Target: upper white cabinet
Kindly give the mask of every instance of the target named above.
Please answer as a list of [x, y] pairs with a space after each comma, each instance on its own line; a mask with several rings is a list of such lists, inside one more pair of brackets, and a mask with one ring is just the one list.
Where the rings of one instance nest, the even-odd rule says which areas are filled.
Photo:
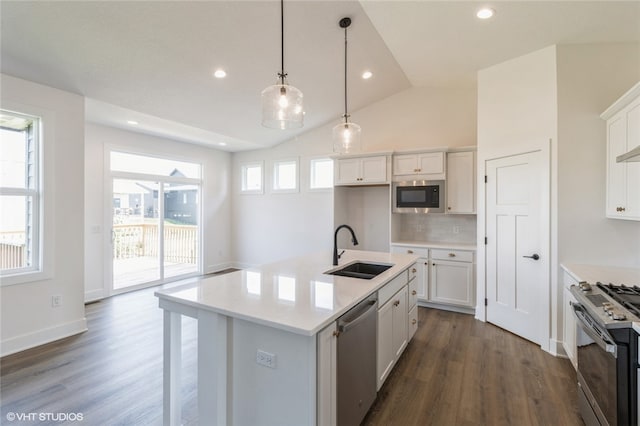
[[466, 214], [476, 214], [476, 206], [475, 151], [466, 151], [464, 152], [451, 152], [447, 153], [447, 181], [446, 185], [447, 197], [447, 213]]
[[617, 162], [615, 158], [640, 145], [640, 83], [638, 83], [603, 113], [601, 117], [607, 121], [607, 157], [606, 216], [610, 218], [632, 220], [640, 220], [640, 162]]
[[444, 152], [425, 152], [423, 153], [401, 154], [397, 154], [393, 156], [393, 173], [394, 177], [410, 179], [445, 179], [445, 169]]
[[334, 181], [335, 185], [353, 185], [382, 184], [389, 183], [389, 156], [385, 155], [375, 155], [377, 156], [356, 157], [342, 158], [336, 159], [334, 170]]

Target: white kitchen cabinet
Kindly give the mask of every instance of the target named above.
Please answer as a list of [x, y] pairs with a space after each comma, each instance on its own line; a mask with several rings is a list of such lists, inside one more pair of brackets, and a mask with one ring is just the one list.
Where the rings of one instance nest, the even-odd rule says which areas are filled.
[[476, 214], [476, 204], [475, 151], [465, 151], [463, 152], [451, 152], [447, 153], [447, 177], [446, 181], [447, 203], [447, 213], [456, 214]]
[[336, 424], [337, 413], [336, 408], [337, 382], [337, 342], [336, 335], [337, 327], [335, 321], [325, 328], [317, 334], [317, 416], [317, 425], [322, 426], [330, 426]]
[[355, 185], [378, 184], [389, 183], [388, 165], [389, 157], [385, 155], [380, 155], [376, 156], [354, 157], [336, 159], [334, 170], [334, 185]]
[[606, 120], [607, 135], [606, 216], [615, 219], [640, 220], [640, 162], [617, 162], [616, 157], [623, 154], [640, 145], [640, 82], [603, 113], [601, 117]]
[[425, 152], [423, 153], [399, 154], [393, 155], [393, 175], [402, 179], [408, 179], [412, 180], [419, 179], [445, 179], [445, 173], [444, 152]]
[[378, 309], [378, 320], [377, 381], [377, 389], [380, 389], [395, 364], [406, 347], [408, 342], [408, 315], [407, 306], [408, 286], [405, 285]]
[[434, 303], [472, 308], [475, 306], [475, 289], [473, 273], [474, 269], [473, 258], [473, 253], [468, 251], [452, 250], [434, 250], [431, 251], [430, 275], [429, 280], [429, 301]]
[[576, 303], [577, 301], [566, 287], [563, 292], [564, 298], [563, 314], [564, 318], [563, 325], [563, 346], [566, 354], [575, 368], [577, 368], [577, 354], [576, 331], [576, 322], [571, 305], [571, 303]]
[[[415, 275], [415, 285], [416, 296], [418, 301], [427, 301], [428, 270], [428, 263], [429, 249], [425, 248], [409, 246], [391, 246], [391, 252], [396, 253], [401, 253], [412, 254], [420, 257], [410, 270], [413, 275]], [[415, 272], [411, 271], [415, 268]]]
[[408, 300], [408, 340], [411, 340], [418, 328], [418, 308], [417, 310], [418, 293], [417, 288], [420, 277], [418, 271], [419, 269], [418, 262], [409, 268]]

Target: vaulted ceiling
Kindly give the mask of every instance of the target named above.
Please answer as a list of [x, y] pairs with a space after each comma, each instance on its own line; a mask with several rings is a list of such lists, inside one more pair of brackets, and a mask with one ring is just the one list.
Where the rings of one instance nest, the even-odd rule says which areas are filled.
[[[1, 29], [1, 72], [87, 96], [87, 119], [94, 122], [232, 151], [272, 146], [308, 130], [339, 119], [343, 109], [344, 33], [337, 22], [346, 15], [354, 20], [349, 30], [349, 109], [353, 111], [411, 87], [475, 87], [476, 71], [503, 61], [554, 44], [621, 42], [640, 42], [640, 1], [524, 1], [492, 2], [497, 15], [483, 22], [475, 17], [476, 10], [487, 3], [459, 1], [335, 1], [285, 0], [285, 67], [290, 83], [303, 91], [305, 100], [305, 128], [283, 131], [261, 127], [260, 92], [275, 82], [280, 65], [280, 6], [278, 1], [18, 1], [4, 0], [0, 3]], [[217, 80], [212, 73], [222, 67], [228, 77]], [[373, 77], [365, 81], [360, 76], [365, 69], [373, 72]], [[135, 127], [126, 122], [131, 120], [139, 122]]]

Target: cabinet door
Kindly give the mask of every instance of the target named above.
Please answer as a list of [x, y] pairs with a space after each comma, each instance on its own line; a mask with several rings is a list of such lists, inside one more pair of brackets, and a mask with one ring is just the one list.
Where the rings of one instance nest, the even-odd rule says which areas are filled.
[[330, 426], [336, 424], [336, 406], [337, 402], [336, 398], [337, 392], [336, 384], [337, 376], [337, 345], [336, 338], [334, 334], [336, 330], [336, 323], [334, 322], [318, 333], [317, 338], [317, 343], [318, 347], [317, 352], [318, 356], [317, 361], [317, 424], [320, 426]]
[[[625, 214], [626, 218], [632, 218], [636, 220], [640, 220], [640, 162], [627, 162], [626, 165], [626, 205]], [[629, 107], [626, 116], [627, 120], [627, 137], [626, 150], [628, 151], [640, 145], [640, 98]]]
[[377, 157], [365, 157], [361, 159], [361, 182], [368, 183], [385, 183], [387, 180], [387, 157], [383, 156], [379, 156]]
[[433, 152], [429, 153], [418, 154], [418, 174], [442, 174], [445, 172], [444, 167], [444, 152]]
[[447, 213], [471, 214], [475, 213], [475, 153], [471, 151], [469, 152], [456, 152], [447, 154]]
[[405, 154], [401, 155], [393, 155], [393, 175], [408, 175], [417, 174], [418, 164], [418, 159], [417, 155], [413, 154]]
[[336, 185], [345, 184], [359, 183], [360, 173], [361, 175], [360, 168], [361, 164], [360, 159], [354, 158], [350, 158], [348, 159], [342, 159], [336, 160], [335, 165], [335, 171], [334, 180]]
[[392, 339], [393, 343], [393, 351], [396, 359], [403, 353], [408, 341], [408, 311], [407, 307], [408, 303], [408, 287], [404, 286], [391, 300], [393, 307], [393, 335]]
[[627, 163], [616, 163], [616, 157], [626, 152], [626, 121], [622, 114], [613, 118], [607, 122], [608, 141], [607, 152], [607, 199], [606, 216], [615, 218], [624, 216], [626, 208], [626, 171]]
[[471, 307], [475, 306], [474, 300], [475, 294], [473, 284], [473, 264], [465, 262], [458, 262], [437, 261], [431, 263], [431, 270], [429, 284], [429, 300], [433, 302], [460, 306]]
[[378, 339], [377, 346], [377, 390], [379, 390], [390, 371], [395, 361], [395, 354], [393, 348], [393, 315], [394, 307], [393, 303], [395, 299], [392, 298], [378, 310], [378, 331], [377, 335]]
[[577, 302], [569, 290], [565, 286], [564, 291], [563, 318], [564, 318], [563, 331], [563, 346], [568, 357], [576, 369], [577, 366], [577, 355], [576, 332], [576, 322], [571, 304]]

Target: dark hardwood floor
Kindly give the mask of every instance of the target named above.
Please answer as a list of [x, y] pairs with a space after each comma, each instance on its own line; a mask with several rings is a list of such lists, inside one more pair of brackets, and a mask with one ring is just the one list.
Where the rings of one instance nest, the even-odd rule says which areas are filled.
[[[476, 321], [470, 316], [420, 307], [420, 328], [382, 389], [364, 424], [377, 425], [582, 425], [577, 412], [575, 373], [568, 360], [555, 358], [543, 352], [536, 346], [494, 326]], [[88, 332], [0, 359], [1, 424], [161, 425], [162, 421], [162, 313], [153, 294], [154, 288], [113, 297], [87, 306]], [[185, 318], [183, 322], [183, 420], [185, 425], [197, 424], [196, 369], [196, 329], [194, 320]], [[80, 413], [83, 422], [7, 421], [8, 413]]]
[[365, 425], [546, 425], [584, 425], [578, 413], [576, 374], [569, 360], [551, 356], [532, 343], [490, 324], [477, 321], [472, 316], [433, 309], [419, 308], [420, 327], [380, 391], [377, 399], [364, 421]]

